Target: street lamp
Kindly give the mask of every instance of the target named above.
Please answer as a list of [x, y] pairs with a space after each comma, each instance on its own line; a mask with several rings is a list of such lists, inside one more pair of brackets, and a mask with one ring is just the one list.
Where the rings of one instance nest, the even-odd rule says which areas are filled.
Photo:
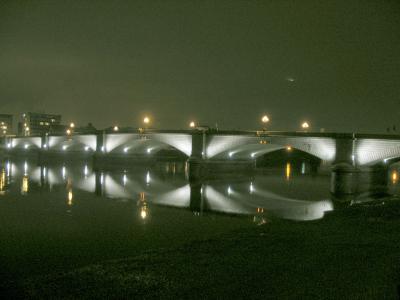
[[195, 128], [196, 125], [194, 121], [191, 121], [189, 125], [191, 129], [192, 128]]
[[304, 129], [306, 132], [309, 127], [310, 127], [308, 122], [303, 122], [301, 126], [303, 130]]
[[75, 126], [75, 125], [72, 121], [70, 124], [70, 128], [74, 128]]
[[145, 116], [143, 120], [144, 124], [146, 124], [146, 125], [150, 123], [150, 118], [146, 116], [146, 118]]
[[69, 129], [67, 129], [66, 132], [67, 135], [71, 135], [71, 130]]
[[263, 124], [263, 129], [265, 132], [266, 128], [266, 125], [269, 121], [269, 117], [267, 115], [263, 115], [265, 116], [262, 116], [261, 120]]
[[114, 126], [113, 129], [114, 133], [115, 132], [119, 131], [119, 127], [118, 126]]
[[262, 123], [266, 124], [267, 123], [269, 122], [269, 119], [267, 115], [264, 115], [261, 119]]

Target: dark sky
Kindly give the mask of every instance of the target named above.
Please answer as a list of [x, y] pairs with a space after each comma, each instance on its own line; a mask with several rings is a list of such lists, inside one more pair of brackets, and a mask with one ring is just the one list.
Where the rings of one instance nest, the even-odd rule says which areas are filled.
[[302, 120], [309, 120], [314, 130], [322, 127], [329, 131], [384, 132], [387, 126], [395, 124], [400, 132], [400, 1], [369, 0], [301, 1], [272, 0], [256, 1], [168, 1], [36, 1], [0, 0], [0, 113], [20, 114], [24, 111], [37, 111], [62, 114], [65, 121], [75, 120], [79, 125], [92, 121], [96, 127], [105, 127], [116, 122], [122, 125], [138, 126], [145, 112], [154, 117], [154, 126], [160, 128], [185, 128], [191, 118], [208, 125], [218, 124], [220, 128], [256, 129], [264, 112], [271, 117], [270, 129], [287, 130], [297, 129]]

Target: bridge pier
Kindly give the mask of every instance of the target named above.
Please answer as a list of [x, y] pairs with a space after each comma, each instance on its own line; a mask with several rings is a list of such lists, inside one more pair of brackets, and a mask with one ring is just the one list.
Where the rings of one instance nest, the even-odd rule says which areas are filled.
[[388, 167], [384, 164], [377, 164], [373, 166], [359, 166], [356, 154], [355, 147], [357, 139], [353, 136], [352, 138], [338, 138], [336, 142], [336, 158], [331, 173], [331, 193], [338, 196], [351, 195], [355, 195], [364, 193], [373, 194], [381, 194], [387, 192], [388, 178]]

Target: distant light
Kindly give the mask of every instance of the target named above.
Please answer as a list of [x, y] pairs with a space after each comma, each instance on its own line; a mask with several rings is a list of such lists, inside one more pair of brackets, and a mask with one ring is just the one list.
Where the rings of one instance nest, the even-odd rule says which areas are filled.
[[128, 147], [126, 147], [123, 149], [124, 153], [127, 153], [128, 151]]
[[269, 119], [267, 115], [264, 115], [261, 120], [263, 122], [261, 123], [265, 123], [269, 122]]
[[227, 190], [228, 195], [231, 195], [232, 191], [230, 185]]
[[254, 158], [256, 154], [257, 153], [251, 153], [251, 157]]
[[64, 180], [66, 176], [66, 168], [64, 165], [62, 168], [62, 176]]
[[127, 176], [125, 173], [123, 176], [123, 184], [125, 187], [127, 180]]
[[26, 143], [24, 146], [25, 149], [28, 149], [29, 147], [28, 143], [27, 145]]
[[398, 179], [398, 173], [395, 171], [393, 171], [392, 174], [392, 181], [394, 185], [397, 181]]
[[384, 159], [383, 162], [386, 163], [387, 163], [388, 159]]
[[189, 125], [191, 127], [189, 128], [194, 128], [196, 125], [194, 121], [191, 121]]
[[66, 150], [67, 148], [66, 144], [65, 146], [64, 144], [62, 147], [62, 150]]
[[85, 165], [84, 170], [84, 175], [87, 176], [88, 174], [88, 167], [89, 166]]
[[249, 192], [252, 193], [254, 192], [254, 187], [252, 182], [251, 181], [249, 188]]
[[70, 128], [74, 128], [75, 126], [75, 125], [72, 121], [70, 124]]
[[291, 146], [287, 146], [286, 149], [287, 151], [291, 151], [292, 149], [292, 147]]
[[7, 143], [7, 148], [11, 148], [11, 143]]
[[90, 147], [89, 146], [85, 146], [84, 150], [87, 151], [89, 151]]
[[230, 152], [228, 153], [229, 157], [232, 157], [234, 154], [234, 152]]
[[287, 77], [286, 80], [289, 82], [294, 82], [295, 80], [295, 79], [291, 77]]
[[146, 183], [147, 185], [150, 184], [151, 179], [149, 170], [146, 175]]
[[286, 165], [285, 176], [286, 174], [286, 180], [289, 180], [290, 179], [291, 171], [291, 164], [288, 162]]
[[44, 143], [43, 148], [47, 148], [47, 144], [45, 144]]
[[303, 129], [308, 129], [310, 127], [308, 122], [303, 122], [301, 126]]
[[142, 209], [140, 214], [142, 219], [145, 219], [147, 217], [147, 213], [145, 209]]
[[113, 131], [117, 132], [118, 130], [119, 132], [119, 127], [118, 126], [114, 126]]
[[101, 146], [101, 151], [104, 152], [105, 151], [105, 147], [103, 146]]
[[150, 118], [146, 116], [147, 117], [144, 117], [143, 121], [145, 124], [149, 124], [150, 122]]
[[71, 130], [69, 129], [67, 129], [66, 132], [67, 135], [70, 135], [71, 134]]
[[150, 148], [148, 148], [147, 151], [147, 153], [151, 153], [152, 149]]

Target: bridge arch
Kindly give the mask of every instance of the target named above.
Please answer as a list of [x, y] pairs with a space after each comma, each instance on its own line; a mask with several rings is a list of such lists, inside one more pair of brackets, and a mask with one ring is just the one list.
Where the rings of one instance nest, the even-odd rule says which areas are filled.
[[265, 137], [253, 136], [218, 135], [217, 135], [211, 137], [207, 144], [206, 151], [206, 158], [211, 159], [247, 159], [256, 158], [265, 154], [271, 152], [288, 147], [302, 151], [314, 156], [324, 161], [333, 162], [335, 158], [336, 150], [336, 141], [332, 138], [306, 137], [269, 136]]
[[153, 154], [164, 149], [172, 147], [173, 148], [189, 157], [192, 151], [192, 137], [190, 134], [170, 133], [148, 133], [144, 134], [132, 133], [117, 133], [113, 134], [107, 134], [104, 143], [106, 153], [115, 154], [125, 154], [129, 153], [142, 154]]
[[400, 140], [371, 139], [359, 139], [356, 143], [356, 163], [361, 166], [371, 166], [383, 163], [387, 163], [400, 157]]
[[96, 135], [73, 135], [71, 136], [49, 136], [48, 139], [47, 144], [43, 145], [44, 147], [51, 151], [74, 151], [78, 152], [91, 151], [96, 151], [97, 137]]

